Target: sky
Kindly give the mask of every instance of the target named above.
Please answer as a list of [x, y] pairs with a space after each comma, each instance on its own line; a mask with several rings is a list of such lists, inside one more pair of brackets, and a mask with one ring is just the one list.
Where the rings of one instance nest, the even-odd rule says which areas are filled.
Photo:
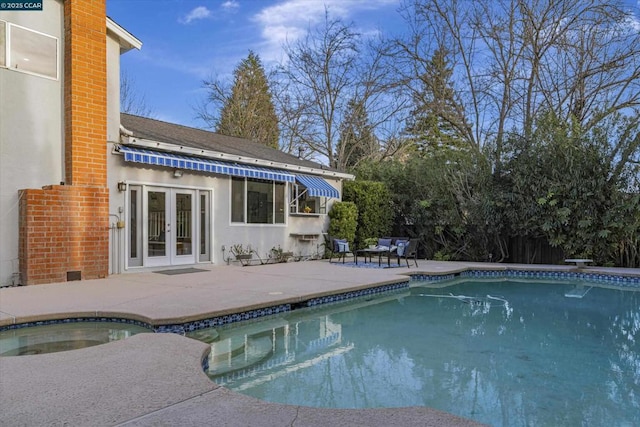
[[207, 97], [202, 81], [214, 77], [231, 80], [233, 71], [240, 61], [248, 56], [249, 49], [258, 54], [266, 71], [283, 59], [283, 43], [292, 42], [305, 35], [308, 29], [323, 21], [326, 6], [332, 18], [341, 18], [346, 24], [353, 23], [359, 33], [372, 35], [381, 32], [388, 35], [397, 34], [402, 31], [402, 20], [398, 12], [401, 0], [107, 0], [107, 15], [143, 43], [140, 51], [132, 50], [121, 56], [121, 66], [133, 83], [137, 95], [144, 96], [146, 105], [151, 108], [155, 119], [196, 127], [207, 127], [204, 122], [196, 118], [195, 107]]
[[[401, 0], [107, 0], [107, 15], [144, 43], [140, 51], [132, 50], [121, 56], [121, 67], [127, 74], [138, 96], [144, 96], [146, 105], [152, 109], [154, 119], [196, 127], [206, 127], [205, 123], [197, 118], [196, 107], [207, 97], [202, 80], [214, 78], [232, 80], [233, 70], [250, 50], [258, 54], [267, 71], [283, 59], [282, 43], [295, 41], [306, 34], [308, 29], [322, 22], [326, 6], [332, 18], [341, 18], [346, 25], [353, 23], [357, 32], [366, 35], [382, 34], [389, 36], [402, 34], [404, 24], [399, 12]], [[640, 0], [624, 0], [636, 13], [635, 26], [640, 22]]]

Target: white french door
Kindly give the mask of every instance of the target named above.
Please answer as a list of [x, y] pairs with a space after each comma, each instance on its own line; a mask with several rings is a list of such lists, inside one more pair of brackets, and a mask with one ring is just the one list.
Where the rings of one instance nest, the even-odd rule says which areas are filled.
[[155, 187], [145, 187], [144, 195], [143, 230], [142, 236], [146, 255], [144, 265], [149, 266], [192, 264], [196, 263], [196, 196], [195, 190]]

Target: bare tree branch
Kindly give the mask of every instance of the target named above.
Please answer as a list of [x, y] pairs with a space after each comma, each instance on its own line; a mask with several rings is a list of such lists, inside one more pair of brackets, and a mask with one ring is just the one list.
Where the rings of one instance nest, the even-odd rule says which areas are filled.
[[121, 112], [134, 115], [153, 118], [155, 115], [153, 108], [149, 107], [146, 101], [145, 95], [140, 93], [136, 88], [136, 81], [126, 70], [122, 69], [120, 79], [120, 108]]

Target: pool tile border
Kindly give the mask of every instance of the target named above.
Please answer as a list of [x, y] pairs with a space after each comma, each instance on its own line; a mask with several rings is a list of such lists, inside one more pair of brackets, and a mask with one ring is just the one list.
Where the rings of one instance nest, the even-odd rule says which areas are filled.
[[225, 315], [181, 324], [167, 325], [158, 326], [154, 328], [154, 332], [159, 333], [176, 333], [181, 335], [198, 330], [208, 328], [249, 320], [256, 319], [267, 316], [289, 312], [293, 309], [291, 304], [283, 304], [272, 306], [259, 309], [246, 311], [238, 313]]
[[409, 279], [403, 282], [372, 287], [363, 289], [308, 299], [297, 304], [288, 303], [209, 318], [185, 323], [154, 326], [148, 323], [130, 319], [113, 317], [78, 317], [62, 319], [56, 319], [15, 324], [0, 327], [0, 332], [10, 330], [36, 326], [43, 326], [57, 324], [89, 322], [107, 322], [131, 324], [144, 327], [156, 333], [173, 333], [181, 335], [197, 330], [251, 320], [277, 314], [287, 313], [299, 308], [304, 308], [345, 301], [357, 298], [388, 293], [409, 288]]
[[409, 288], [409, 280], [406, 281], [358, 290], [315, 298], [307, 300], [303, 303], [303, 307], [310, 307], [344, 301], [356, 298], [389, 293], [395, 291]]
[[403, 282], [379, 286], [353, 291], [313, 298], [301, 302], [296, 304], [285, 304], [216, 317], [180, 324], [157, 326], [154, 331], [160, 333], [175, 333], [183, 335], [189, 332], [212, 327], [221, 326], [243, 321], [256, 319], [276, 314], [286, 313], [301, 308], [313, 307], [333, 303], [369, 296], [383, 294], [409, 288], [409, 280]]
[[137, 320], [117, 317], [93, 316], [89, 317], [76, 317], [60, 319], [55, 319], [13, 324], [0, 327], [0, 332], [20, 329], [28, 327], [43, 326], [58, 324], [85, 323], [112, 323], [127, 324], [146, 328], [153, 332], [153, 328], [149, 323]]
[[572, 281], [581, 280], [593, 283], [610, 284], [621, 287], [640, 288], [640, 276], [627, 276], [597, 273], [538, 270], [523, 270], [507, 269], [502, 271], [492, 270], [468, 270], [460, 273], [460, 277], [477, 277], [481, 278], [486, 277], [523, 278], [548, 279]]
[[[181, 335], [201, 329], [225, 325], [248, 320], [256, 319], [276, 314], [287, 313], [300, 308], [305, 308], [346, 301], [363, 297], [386, 294], [409, 288], [409, 278], [407, 281], [370, 287], [364, 289], [311, 298], [296, 304], [287, 303], [231, 314], [224, 315], [180, 324], [175, 324], [154, 326], [146, 322], [127, 318], [96, 316], [88, 317], [77, 317], [28, 322], [8, 325], [0, 327], [0, 332], [28, 327], [48, 325], [87, 322], [108, 322], [128, 324], [144, 327], [156, 333], [175, 333]], [[495, 270], [471, 269], [456, 273], [436, 274], [409, 274], [412, 280], [427, 282], [437, 282], [450, 280], [458, 278], [524, 278], [566, 280], [582, 280], [593, 283], [606, 284], [630, 288], [640, 288], [640, 276], [629, 276], [582, 272], [503, 269]]]
[[436, 282], [460, 278], [495, 278], [518, 279], [526, 278], [529, 279], [549, 279], [561, 281], [569, 281], [582, 280], [591, 283], [608, 284], [620, 287], [635, 288], [640, 288], [640, 276], [629, 276], [598, 273], [562, 271], [509, 269], [499, 270], [472, 269], [450, 274], [417, 274], [410, 276], [415, 280], [429, 282]]

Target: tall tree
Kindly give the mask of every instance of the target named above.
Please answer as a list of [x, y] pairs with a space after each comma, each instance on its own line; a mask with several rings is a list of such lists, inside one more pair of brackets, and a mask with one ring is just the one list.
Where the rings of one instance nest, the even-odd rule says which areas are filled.
[[306, 102], [296, 99], [289, 90], [291, 83], [284, 79], [274, 79], [273, 94], [277, 112], [280, 122], [280, 150], [290, 154], [296, 155], [305, 158], [313, 158], [313, 152], [299, 135], [306, 135], [310, 133], [314, 125], [309, 116], [304, 114]]
[[307, 37], [285, 48], [288, 60], [281, 69], [281, 74], [290, 84], [288, 88], [300, 115], [309, 118], [314, 125], [303, 134], [296, 135], [312, 151], [326, 157], [330, 166], [337, 167], [335, 155], [341, 114], [356, 83], [356, 70], [359, 36], [339, 20], [330, 20], [326, 13], [324, 26], [309, 33]]
[[286, 95], [278, 95], [280, 116], [283, 120], [283, 129], [288, 137], [286, 142], [288, 146], [304, 147], [309, 156], [316, 156], [319, 161], [327, 162], [331, 166], [344, 170], [346, 166], [338, 155], [341, 150], [338, 146], [342, 124], [346, 117], [350, 99], [358, 99], [369, 116], [371, 131], [382, 141], [381, 135], [391, 142], [395, 130], [393, 116], [404, 107], [403, 100], [390, 93], [394, 88], [391, 70], [382, 51], [377, 44], [353, 31], [353, 25], [347, 25], [338, 19], [331, 19], [326, 11], [324, 22], [295, 43], [285, 46], [286, 60], [279, 69], [280, 87]]
[[[231, 136], [246, 138], [277, 149], [279, 145], [279, 135], [278, 120], [268, 80], [258, 55], [250, 51], [246, 59], [242, 60], [234, 71], [234, 84], [229, 88], [221, 81], [213, 79], [204, 82], [204, 86], [209, 90], [207, 103], [200, 106], [199, 116], [219, 133]], [[207, 108], [209, 104], [220, 107], [219, 114], [212, 114]]]
[[361, 101], [352, 98], [347, 104], [345, 116], [341, 124], [339, 140], [337, 146], [336, 160], [340, 166], [346, 169], [351, 169], [363, 160], [370, 158], [378, 153], [378, 147], [377, 140], [372, 131], [371, 127], [365, 107]]
[[469, 132], [470, 127], [466, 122], [463, 108], [456, 99], [457, 94], [453, 88], [451, 81], [453, 71], [448, 63], [446, 48], [440, 47], [433, 54], [424, 71], [418, 78], [412, 91], [414, 107], [408, 120], [405, 132], [423, 155], [436, 151], [467, 148], [464, 135]]
[[640, 36], [634, 16], [621, 0], [570, 0], [562, 1], [538, 0], [489, 0], [465, 1], [413, 0], [404, 10], [404, 16], [411, 30], [410, 38], [397, 42], [399, 71], [409, 80], [421, 76], [435, 50], [446, 45], [453, 70], [453, 83], [472, 129], [465, 134], [469, 142], [489, 157], [498, 176], [503, 162], [505, 141], [513, 134], [522, 135], [526, 140], [532, 136], [535, 120], [542, 112], [552, 110], [560, 120], [577, 123], [584, 132], [594, 128], [613, 114], [620, 113], [628, 117], [640, 117]]

